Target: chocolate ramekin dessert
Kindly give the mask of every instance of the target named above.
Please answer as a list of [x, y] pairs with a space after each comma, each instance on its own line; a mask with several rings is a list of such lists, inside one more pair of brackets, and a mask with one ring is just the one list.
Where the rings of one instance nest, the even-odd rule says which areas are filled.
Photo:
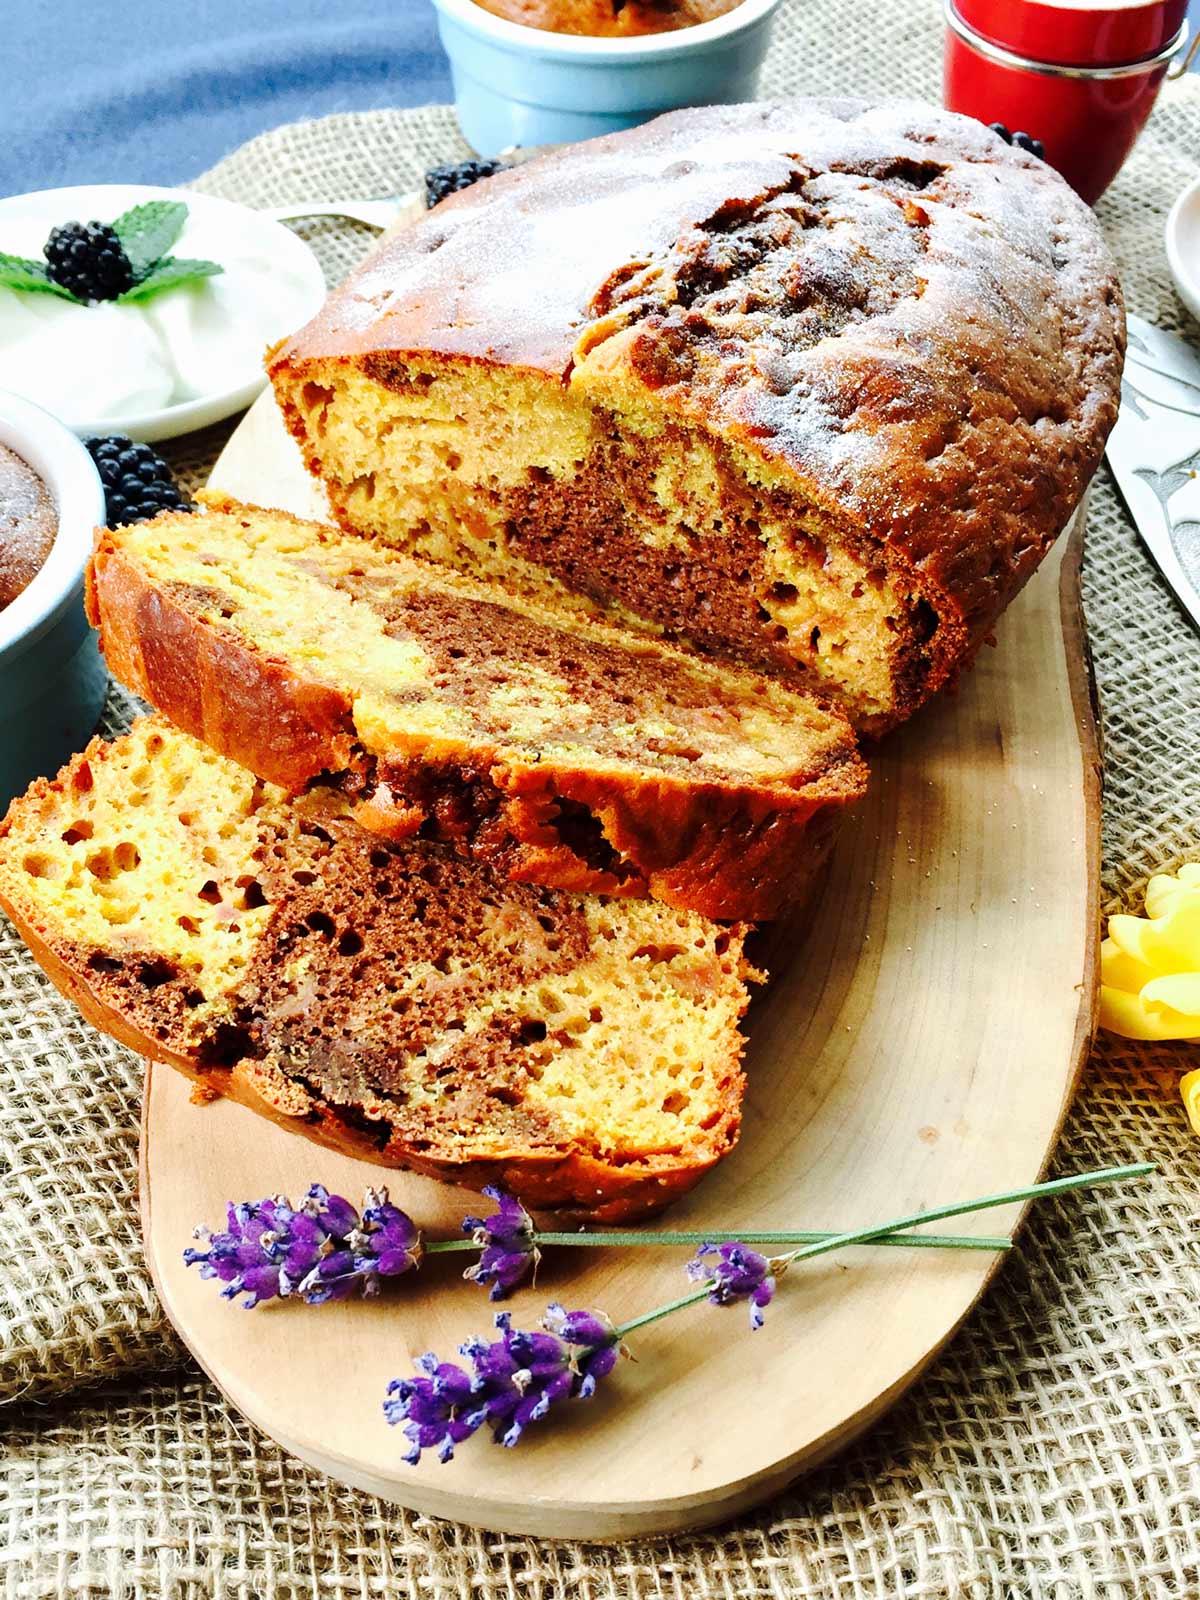
[[7, 447], [0, 445], [0, 610], [4, 609], [24, 591], [47, 559], [58, 530], [58, 513], [53, 499], [44, 481], [25, 460]]
[[600, 37], [630, 37], [684, 29], [712, 20], [736, 8], [741, 0], [475, 0], [482, 8], [501, 18], [529, 27], [552, 32]]

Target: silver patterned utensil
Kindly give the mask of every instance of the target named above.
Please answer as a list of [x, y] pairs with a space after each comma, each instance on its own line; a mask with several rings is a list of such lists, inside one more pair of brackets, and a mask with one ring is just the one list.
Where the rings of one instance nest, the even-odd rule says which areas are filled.
[[1107, 445], [1108, 461], [1140, 535], [1169, 584], [1195, 623], [1200, 627], [1200, 353], [1178, 336], [1166, 333], [1139, 318], [1130, 315], [1128, 355], [1122, 383], [1122, 399], [1118, 421]]

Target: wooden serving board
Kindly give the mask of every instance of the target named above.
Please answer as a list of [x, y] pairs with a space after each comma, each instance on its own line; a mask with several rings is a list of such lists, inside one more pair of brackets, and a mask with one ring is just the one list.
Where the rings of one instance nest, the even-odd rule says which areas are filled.
[[[1099, 763], [1077, 589], [1081, 535], [1076, 525], [1001, 622], [998, 649], [987, 649], [959, 693], [930, 708], [876, 751], [871, 792], [844, 831], [816, 903], [774, 933], [776, 977], [749, 1015], [748, 1089], [741, 1143], [726, 1163], [669, 1213], [669, 1225], [736, 1235], [739, 1227], [840, 1228], [1036, 1180], [1051, 1150], [1093, 1027], [1098, 912]], [[195, 1223], [219, 1224], [226, 1199], [301, 1192], [315, 1179], [357, 1200], [380, 1169], [324, 1152], [229, 1103], [192, 1107], [184, 1080], [157, 1066], [146, 1077], [141, 1196], [148, 1256], [167, 1312], [195, 1356], [240, 1411], [292, 1453], [331, 1475], [420, 1511], [502, 1531], [607, 1540], [692, 1528], [723, 1519], [768, 1495], [864, 1430], [911, 1383], [971, 1308], [1000, 1259], [984, 1253], [865, 1248], [821, 1259], [787, 1274], [761, 1332], [749, 1333], [745, 1308], [694, 1308], [635, 1335], [636, 1363], [622, 1363], [592, 1402], [572, 1405], [506, 1452], [480, 1433], [445, 1467], [429, 1456], [414, 1470], [380, 1411], [386, 1385], [426, 1349], [451, 1358], [465, 1335], [490, 1331], [492, 1306], [459, 1277], [463, 1256], [435, 1257], [381, 1300], [309, 1308], [283, 1301], [246, 1314], [181, 1262]], [[518, 1325], [532, 1325], [548, 1300], [603, 1308], [620, 1321], [682, 1292], [685, 1251], [560, 1250], [544, 1260], [538, 1283], [510, 1302]], [[213, 475], [214, 486], [261, 502], [312, 512], [313, 492], [267, 396], [243, 423]], [[432, 1234], [453, 1233], [475, 1197], [397, 1173], [390, 1191]], [[997, 1233], [1018, 1223], [1016, 1208], [963, 1223]]]

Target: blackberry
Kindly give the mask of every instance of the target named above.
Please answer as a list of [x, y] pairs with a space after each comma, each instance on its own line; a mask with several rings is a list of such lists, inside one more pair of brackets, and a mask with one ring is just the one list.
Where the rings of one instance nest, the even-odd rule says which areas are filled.
[[179, 488], [166, 461], [146, 443], [134, 443], [126, 436], [116, 435], [104, 438], [93, 438], [86, 441], [86, 446], [95, 464], [104, 487], [107, 523], [111, 527], [148, 520], [165, 510], [192, 510], [191, 503]]
[[431, 169], [425, 173], [425, 202], [427, 208], [431, 208], [451, 194], [464, 190], [479, 180], [509, 169], [510, 164], [496, 160], [483, 160], [474, 159], [456, 163], [445, 164]]
[[1007, 144], [1012, 144], [1013, 140], [1013, 134], [1002, 122], [993, 122], [989, 124], [990, 129], [995, 133]]
[[43, 250], [49, 277], [80, 300], [89, 302], [115, 299], [134, 285], [133, 268], [116, 232], [111, 225], [93, 221], [85, 225], [78, 222], [69, 222], [52, 230]]

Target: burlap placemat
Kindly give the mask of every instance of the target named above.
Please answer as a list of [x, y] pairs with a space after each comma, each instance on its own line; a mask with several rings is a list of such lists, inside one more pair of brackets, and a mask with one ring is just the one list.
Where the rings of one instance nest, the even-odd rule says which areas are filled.
[[[1161, 1163], [1160, 1177], [1135, 1192], [1101, 1192], [1036, 1212], [986, 1300], [921, 1384], [860, 1445], [755, 1516], [710, 1535], [602, 1550], [483, 1535], [417, 1518], [322, 1480], [258, 1437], [189, 1366], [162, 1319], [141, 1260], [135, 1201], [139, 1063], [75, 1020], [0, 920], [0, 1399], [11, 1401], [0, 1428], [0, 1570], [6, 1596], [119, 1595], [129, 1600], [392, 1595], [489, 1600], [691, 1600], [803, 1597], [1200, 1596], [1200, 1249], [1196, 1241], [1197, 1155], [1175, 1093], [1182, 1052], [1101, 1040], [1066, 1128], [1057, 1164], [1064, 1170], [1148, 1157]], [[1200, 852], [1200, 642], [1156, 575], [1103, 474], [1093, 499], [1085, 572], [1086, 604], [1101, 693], [1107, 752], [1104, 888], [1111, 907], [1153, 871]], [[463, 149], [449, 109], [339, 116], [266, 134], [221, 164], [199, 186], [253, 203], [397, 192], [415, 186], [425, 166]], [[913, 93], [936, 99], [941, 26], [934, 0], [790, 0], [768, 68], [766, 92]], [[1200, 158], [1200, 82], [1169, 87], [1137, 152], [1099, 211], [1121, 259], [1130, 307], [1169, 328], [1184, 325], [1160, 249], [1163, 213]], [[332, 280], [347, 269], [369, 240], [361, 229], [314, 223], [311, 238]], [[229, 429], [223, 427], [172, 448], [175, 464], [193, 481], [204, 473]], [[121, 726], [131, 703], [115, 691], [106, 723]], [[99, 1392], [67, 1398], [65, 1391], [100, 1382]]]

